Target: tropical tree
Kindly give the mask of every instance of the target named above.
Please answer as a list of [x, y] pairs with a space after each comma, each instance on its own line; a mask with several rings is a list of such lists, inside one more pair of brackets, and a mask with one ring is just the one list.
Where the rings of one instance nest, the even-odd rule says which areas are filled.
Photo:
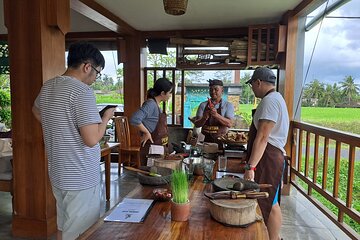
[[147, 58], [148, 66], [151, 67], [175, 67], [176, 65], [176, 54], [175, 49], [168, 49], [168, 53], [167, 55], [159, 54], [150, 54], [148, 51]]
[[309, 99], [309, 101], [313, 103], [317, 106], [323, 95], [324, 89], [324, 84], [319, 81], [320, 80], [314, 79], [313, 81], [306, 85], [306, 89], [307, 88], [306, 94]]
[[[148, 52], [147, 62], [149, 67], [176, 67], [176, 52], [174, 48], [168, 48], [168, 55], [156, 54], [151, 54]], [[187, 70], [189, 71], [184, 71], [185, 84], [186, 83], [187, 84], [200, 79], [205, 75], [202, 71], [193, 71]], [[153, 74], [148, 74], [147, 79], [148, 84], [148, 88], [152, 86], [153, 86], [154, 78]], [[175, 76], [176, 82], [180, 82], [180, 74], [176, 74]], [[157, 76], [162, 76], [162, 72], [157, 72]], [[170, 77], [172, 76], [168, 75], [165, 77], [172, 78]], [[169, 71], [168, 74], [172, 74]]]
[[240, 102], [242, 103], [249, 104], [254, 99], [254, 95], [252, 89], [251, 91], [251, 87], [247, 84], [246, 83], [250, 78], [251, 77], [249, 73], [246, 73], [240, 80], [241, 91], [241, 95]]
[[342, 96], [341, 98], [342, 93], [341, 89], [338, 84], [334, 83], [332, 87], [332, 100], [334, 103], [334, 105], [341, 103], [342, 103]]
[[312, 106], [311, 97], [311, 92], [307, 86], [305, 86], [303, 90], [302, 97], [302, 106], [309, 107], [307, 106]]
[[11, 107], [10, 88], [10, 80], [9, 75], [5, 74], [1, 74], [3, 75], [0, 75], [0, 122], [5, 124], [7, 128], [11, 128]]
[[331, 84], [326, 84], [324, 88], [324, 93], [323, 91], [322, 97], [320, 101], [320, 105], [324, 107], [327, 107], [331, 105], [333, 106], [335, 102], [334, 103], [333, 94], [333, 88]]
[[345, 80], [341, 82], [340, 83], [343, 93], [343, 95], [347, 97], [349, 106], [351, 104], [353, 99], [356, 98], [359, 93], [360, 89], [359, 84], [356, 84], [354, 80], [356, 80], [351, 76], [347, 76], [343, 79]]
[[106, 90], [113, 90], [114, 82], [113, 78], [110, 76], [106, 74], [104, 74], [102, 79], [103, 85], [104, 86]]
[[232, 71], [230, 70], [223, 70], [221, 71], [217, 71], [214, 75], [217, 79], [221, 80], [225, 83], [231, 83]]

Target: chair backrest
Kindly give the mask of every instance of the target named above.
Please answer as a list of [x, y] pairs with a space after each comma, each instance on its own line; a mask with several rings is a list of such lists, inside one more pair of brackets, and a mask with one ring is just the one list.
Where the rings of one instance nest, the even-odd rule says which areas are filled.
[[120, 148], [126, 148], [130, 147], [130, 142], [131, 144], [130, 137], [130, 133], [128, 119], [126, 116], [120, 116], [114, 118], [116, 132], [115, 132], [117, 139], [118, 140], [120, 144]]

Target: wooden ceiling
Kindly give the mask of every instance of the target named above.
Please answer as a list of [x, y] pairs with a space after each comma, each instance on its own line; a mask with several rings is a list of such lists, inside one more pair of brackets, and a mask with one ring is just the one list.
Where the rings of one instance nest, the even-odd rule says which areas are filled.
[[296, 14], [305, 14], [319, 6], [325, 0], [270, 0], [272, 1], [264, 0], [240, 1], [230, 0], [188, 0], [188, 4], [186, 14], [179, 16], [173, 16], [165, 13], [162, 0], [119, 0], [115, 1], [111, 0], [71, 0], [71, 32], [112, 31], [124, 35], [131, 35], [138, 31], [155, 31], [217, 29], [246, 27], [250, 25], [262, 24], [279, 23], [286, 13], [292, 11]]

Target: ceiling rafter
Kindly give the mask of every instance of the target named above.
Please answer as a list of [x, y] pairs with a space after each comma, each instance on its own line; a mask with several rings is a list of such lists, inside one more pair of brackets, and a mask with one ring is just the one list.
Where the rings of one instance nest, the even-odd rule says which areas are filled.
[[93, 0], [71, 0], [70, 5], [71, 9], [98, 23], [99, 24], [121, 35], [136, 35], [137, 30], [132, 27], [124, 21], [104, 7]]

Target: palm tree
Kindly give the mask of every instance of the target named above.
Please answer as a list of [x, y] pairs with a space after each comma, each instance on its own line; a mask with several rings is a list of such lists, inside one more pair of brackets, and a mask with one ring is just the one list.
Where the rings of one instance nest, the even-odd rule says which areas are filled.
[[343, 93], [343, 95], [347, 97], [348, 99], [348, 104], [350, 105], [352, 101], [352, 99], [358, 95], [360, 90], [359, 84], [357, 84], [353, 81], [356, 80], [351, 76], [347, 76], [343, 79], [345, 80], [341, 82], [340, 83]]
[[314, 79], [313, 81], [306, 85], [306, 89], [310, 98], [311, 98], [311, 102], [314, 102], [314, 105], [318, 105], [318, 101], [322, 98], [324, 90], [324, 84], [319, 81], [320, 80]]
[[330, 84], [326, 84], [326, 86], [325, 86], [321, 102], [322, 106], [327, 107], [332, 103], [334, 103], [333, 98], [333, 89], [331, 85]]

